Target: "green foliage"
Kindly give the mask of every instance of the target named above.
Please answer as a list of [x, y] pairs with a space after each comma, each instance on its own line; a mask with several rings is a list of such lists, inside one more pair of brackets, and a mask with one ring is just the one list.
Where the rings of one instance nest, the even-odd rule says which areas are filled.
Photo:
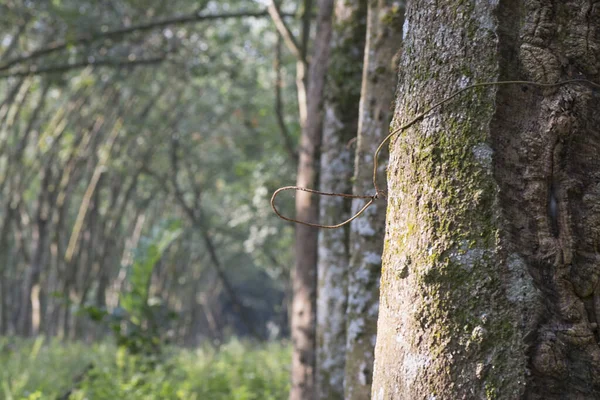
[[[168, 349], [170, 357], [164, 362], [151, 366], [142, 357], [107, 344], [88, 345], [81, 343], [72, 343], [65, 345], [55, 341], [42, 345], [43, 340], [25, 341], [5, 338], [0, 341], [0, 398], [17, 400], [54, 399], [72, 389], [70, 400], [96, 399], [114, 399], [149, 400], [158, 399], [263, 400], [276, 400], [286, 398], [289, 387], [289, 374], [290, 352], [287, 344], [271, 343], [260, 346], [254, 346], [235, 340], [217, 350], [207, 347], [196, 350]], [[78, 383], [74, 382], [90, 364], [94, 365]]]
[[[269, 18], [233, 18], [163, 26], [81, 43], [76, 39], [178, 16], [193, 15], [200, 7], [206, 15], [265, 9], [262, 2], [202, 0], [121, 0], [117, 1], [61, 0], [45, 2], [9, 1], [10, 7], [0, 5], [0, 57], [4, 61], [64, 41], [66, 47], [14, 65], [3, 73], [108, 60], [139, 60], [165, 56], [165, 63], [118, 68], [108, 65], [35, 74], [22, 80], [16, 77], [0, 79], [0, 161], [0, 214], [6, 223], [0, 273], [8, 286], [23, 284], [22, 271], [28, 270], [37, 224], [15, 224], [17, 215], [47, 215], [47, 237], [40, 241], [47, 249], [38, 284], [43, 304], [39, 327], [41, 333], [66, 337], [90, 337], [100, 332], [90, 321], [73, 317], [76, 309], [94, 321], [109, 323], [121, 339], [144, 335], [161, 339], [153, 330], [153, 321], [160, 320], [161, 331], [171, 309], [187, 316], [171, 323], [174, 342], [190, 344], [247, 333], [228, 296], [218, 281], [201, 233], [186, 207], [201, 217], [201, 223], [210, 236], [223, 271], [244, 302], [251, 307], [258, 327], [275, 324], [286, 334], [286, 307], [281, 307], [292, 263], [293, 226], [276, 218], [269, 206], [270, 192], [294, 180], [296, 162], [286, 153], [274, 110], [273, 52], [277, 35]], [[285, 51], [281, 63], [283, 114], [292, 142], [299, 137], [293, 56]], [[143, 240], [160, 240], [152, 233], [165, 228], [159, 222], [178, 218], [186, 232], [157, 264], [152, 260], [160, 253], [158, 241], [151, 246]], [[71, 257], [64, 256], [81, 208], [85, 217]], [[8, 314], [19, 314], [21, 290], [7, 294]], [[128, 268], [122, 264], [141, 235], [141, 242], [135, 264]], [[285, 214], [293, 214], [294, 200], [282, 197], [280, 207]], [[84, 198], [96, 171], [103, 171], [90, 199]], [[216, 329], [205, 321], [205, 306], [215, 320]], [[292, 1], [281, 4], [287, 12], [296, 10]], [[295, 32], [299, 22], [290, 18], [291, 27]], [[117, 132], [109, 153], [107, 142]], [[8, 211], [20, 207], [10, 220]]]
[[161, 334], [169, 321], [160, 320], [161, 315], [171, 319], [177, 314], [165, 310], [160, 299], [149, 299], [149, 290], [155, 265], [160, 261], [168, 247], [182, 234], [179, 220], [167, 221], [155, 228], [149, 237], [143, 238], [134, 253], [134, 259], [128, 275], [129, 290], [120, 296], [121, 307], [109, 314], [106, 311], [93, 306], [86, 306], [81, 310], [94, 321], [101, 322], [108, 318], [110, 322], [110, 327], [116, 337], [117, 344], [125, 348], [132, 353], [143, 353], [147, 355], [159, 352], [161, 345], [164, 340]]
[[140, 245], [136, 250], [133, 264], [128, 277], [130, 286], [130, 290], [120, 297], [121, 306], [129, 315], [132, 322], [139, 326], [143, 320], [151, 317], [148, 300], [150, 282], [155, 265], [159, 261], [170, 244], [180, 236], [181, 232], [179, 221], [171, 221], [166, 223], [164, 227], [158, 227], [152, 232], [151, 236], [140, 241]]

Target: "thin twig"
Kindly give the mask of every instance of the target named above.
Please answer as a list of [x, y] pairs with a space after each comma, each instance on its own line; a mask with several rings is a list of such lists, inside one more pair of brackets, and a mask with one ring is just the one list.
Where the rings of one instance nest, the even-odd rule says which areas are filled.
[[[206, 224], [205, 224], [200, 202], [201, 188], [194, 189], [194, 200], [193, 205], [189, 205], [185, 200], [183, 191], [177, 180], [177, 172], [179, 169], [178, 150], [179, 144], [176, 139], [172, 138], [170, 149], [171, 173], [171, 183], [175, 192], [175, 197], [182, 209], [188, 216], [194, 228], [198, 230], [202, 237], [205, 247], [209, 254], [211, 262], [236, 312], [239, 316], [242, 322], [253, 336], [258, 340], [264, 339], [252, 319], [248, 308], [238, 296], [234, 287], [226, 274], [222, 263], [219, 257], [211, 235]], [[153, 174], [154, 177], [160, 179], [163, 183], [166, 178], [162, 178], [157, 174]]]
[[81, 230], [87, 212], [99, 180], [105, 168], [105, 166], [109, 160], [111, 151], [116, 140], [121, 130], [122, 125], [122, 121], [119, 117], [113, 126], [104, 149], [105, 153], [101, 153], [99, 157], [100, 159], [93, 173], [92, 177], [83, 197], [65, 254], [65, 260], [68, 264], [72, 260], [76, 247], [78, 243]]
[[[0, 71], [7, 70], [15, 65], [30, 61], [55, 52], [63, 50], [70, 46], [86, 45], [102, 39], [112, 39], [137, 32], [141, 32], [172, 25], [179, 25], [189, 23], [194, 23], [203, 21], [242, 18], [259, 18], [269, 16], [268, 12], [265, 10], [254, 12], [239, 12], [212, 14], [203, 14], [196, 12], [190, 15], [178, 16], [162, 19], [125, 27], [121, 27], [105, 32], [100, 32], [89, 35], [84, 35], [72, 40], [63, 40], [55, 42], [43, 48], [17, 56], [0, 65]], [[290, 14], [285, 14], [285, 16], [290, 16]]]
[[285, 148], [293, 161], [298, 162], [298, 155], [294, 148], [293, 142], [285, 122], [284, 116], [282, 95], [281, 91], [283, 83], [281, 71], [281, 36], [278, 35], [276, 44], [274, 65], [275, 75], [275, 111], [276, 117], [284, 143]]
[[40, 68], [37, 66], [31, 66], [23, 70], [21, 70], [0, 74], [0, 79], [11, 77], [24, 77], [34, 75], [38, 75], [54, 73], [60, 73], [75, 69], [85, 68], [89, 66], [96, 67], [108, 66], [113, 67], [131, 67], [143, 65], [151, 65], [160, 63], [166, 59], [162, 56], [158, 57], [136, 60], [123, 60], [119, 59], [115, 60], [93, 60], [93, 59], [72, 63], [60, 65], [56, 65]]
[[89, 363], [80, 374], [79, 374], [73, 378], [73, 386], [66, 391], [62, 396], [58, 397], [58, 399], [56, 400], [65, 400], [69, 399], [73, 391], [77, 389], [80, 385], [81, 383], [94, 368], [94, 364], [93, 363]]
[[374, 153], [373, 182], [376, 193], [380, 192], [377, 182], [378, 156], [385, 144], [395, 135], [404, 131], [425, 117], [427, 114], [445, 104], [459, 95], [473, 88], [501, 85], [512, 85], [517, 84], [551, 88], [573, 83], [586, 83], [594, 87], [600, 88], [600, 84], [584, 79], [572, 79], [554, 83], [541, 83], [530, 81], [519, 80], [509, 81], [487, 82], [473, 84], [465, 87], [455, 92], [431, 106], [404, 125], [392, 131], [387, 137], [383, 139]]
[[[292, 222], [312, 227], [328, 229], [335, 229], [345, 225], [360, 216], [379, 196], [375, 195], [371, 196], [367, 195], [362, 196], [349, 194], [324, 192], [316, 190], [294, 186], [288, 186], [277, 189], [273, 194], [270, 202], [273, 210], [279, 218]], [[283, 216], [277, 209], [275, 205], [275, 199], [281, 192], [290, 190], [297, 191], [302, 191], [324, 196], [341, 197], [355, 199], [370, 199], [356, 214], [344, 222], [334, 225], [325, 225], [307, 222]]]
[[5, 50], [0, 56], [0, 60], [3, 60], [9, 56], [17, 46], [21, 37], [21, 35], [25, 32], [28, 25], [31, 20], [30, 16], [27, 16], [23, 22], [19, 26], [16, 33], [12, 36], [8, 45]]
[[278, 7], [273, 0], [271, 0], [267, 8], [267, 10], [273, 21], [277, 30], [284, 40], [288, 48], [297, 59], [298, 60], [304, 62], [306, 61], [301, 48], [292, 33], [288, 26], [283, 19], [282, 15]]

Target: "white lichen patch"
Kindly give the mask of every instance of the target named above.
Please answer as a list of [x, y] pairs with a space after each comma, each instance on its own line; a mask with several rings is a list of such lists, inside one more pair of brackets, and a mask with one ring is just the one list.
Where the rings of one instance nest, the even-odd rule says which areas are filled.
[[466, 346], [467, 350], [470, 346], [476, 345], [482, 343], [487, 333], [487, 331], [481, 326], [476, 326], [472, 331], [470, 337], [467, 341]]
[[[368, 282], [368, 280], [357, 280], [352, 282], [348, 289], [349, 293], [348, 304], [348, 308], [360, 314], [363, 314], [372, 302], [374, 294], [372, 291], [367, 291], [363, 289], [365, 285], [364, 282]], [[373, 315], [370, 312], [369, 315]]]
[[382, 260], [381, 255], [373, 252], [366, 252], [363, 259], [364, 263], [370, 265], [377, 265], [381, 264]]
[[486, 170], [491, 171], [492, 165], [492, 161], [493, 151], [490, 146], [485, 143], [479, 143], [473, 147], [472, 151], [476, 161], [486, 169]]
[[327, 138], [336, 139], [338, 138], [338, 135], [333, 134], [337, 131], [344, 128], [344, 124], [337, 116], [336, 109], [331, 104], [327, 104], [325, 108], [325, 115], [323, 121], [323, 136]]
[[507, 257], [507, 265], [510, 276], [506, 291], [508, 300], [512, 302], [512, 303], [526, 305], [534, 301], [539, 295], [538, 289], [534, 286], [533, 281], [528, 271], [526, 262], [517, 254], [512, 253]]
[[367, 313], [370, 316], [374, 318], [376, 318], [378, 314], [379, 310], [379, 303], [377, 302], [373, 302]]
[[458, 87], [462, 89], [463, 88], [467, 87], [470, 84], [471, 80], [469, 77], [462, 75], [459, 81]]
[[480, 30], [479, 28], [478, 32], [481, 32], [480, 36], [486, 33], [485, 32], [493, 31], [496, 27], [496, 20], [492, 17], [493, 13], [490, 13], [489, 10], [495, 8], [499, 0], [476, 0], [475, 5], [475, 9], [473, 13], [478, 22]]
[[[407, 17], [404, 21], [403, 27], [402, 30], [402, 36], [403, 41], [405, 40], [409, 31], [409, 20]], [[399, 100], [400, 99], [396, 100], [399, 101]]]
[[365, 325], [364, 318], [358, 317], [350, 321], [348, 325], [347, 332], [348, 342], [355, 342], [358, 337], [363, 333]]
[[402, 365], [402, 371], [405, 383], [408, 389], [410, 388], [416, 380], [417, 377], [420, 371], [426, 368], [431, 362], [431, 358], [421, 354], [407, 353], [404, 358]]
[[353, 285], [355, 285], [356, 289], [360, 289], [361, 286], [369, 281], [371, 276], [371, 272], [366, 268], [362, 267], [355, 271], [354, 276], [355, 280], [353, 281]]
[[[376, 230], [373, 228], [372, 221], [377, 214], [378, 208], [376, 204], [373, 204], [360, 216], [351, 223], [351, 230], [361, 236], [367, 237], [371, 237], [376, 234]], [[364, 206], [365, 202], [361, 200], [355, 200], [352, 204], [352, 213], [355, 214]]]
[[468, 272], [472, 271], [475, 265], [485, 258], [489, 250], [475, 247], [469, 249], [469, 245], [466, 242], [461, 245], [461, 248], [451, 251], [449, 257], [451, 261], [459, 265]]
[[363, 360], [360, 365], [358, 373], [358, 381], [360, 385], [367, 385], [368, 379], [368, 378], [365, 372], [368, 371], [367, 365]]
[[371, 223], [367, 218], [358, 218], [352, 222], [352, 230], [356, 232], [362, 236], [370, 237], [375, 236], [376, 232]]

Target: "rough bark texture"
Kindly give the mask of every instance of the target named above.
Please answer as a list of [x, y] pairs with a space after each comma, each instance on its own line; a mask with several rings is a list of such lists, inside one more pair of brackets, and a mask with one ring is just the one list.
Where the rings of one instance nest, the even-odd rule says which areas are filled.
[[[518, 85], [475, 89], [436, 111], [393, 141], [388, 174], [389, 196], [373, 393], [374, 399], [595, 399], [600, 398], [600, 350], [598, 346], [598, 329], [600, 254], [600, 92], [574, 84], [546, 90]], [[396, 108], [397, 124], [403, 123], [452, 92], [471, 83], [509, 79], [526, 79], [551, 83], [577, 76], [597, 81], [600, 56], [599, 3], [590, 1], [508, 0], [499, 2], [414, 0], [407, 9], [407, 31], [400, 70], [400, 87]]]
[[[320, 184], [320, 189], [327, 192], [350, 193], [352, 189], [353, 161], [353, 147], [350, 141], [355, 137], [358, 126], [358, 115], [366, 24], [366, 0], [345, 0], [337, 2], [335, 7], [331, 49], [325, 95]], [[344, 380], [346, 333], [347, 273], [349, 261], [348, 240], [348, 228], [321, 230], [319, 235], [317, 313], [317, 369], [316, 378], [318, 399], [331, 400], [344, 398]], [[320, 223], [330, 225], [336, 224], [350, 217], [350, 200], [339, 197], [323, 197], [320, 201]]]
[[[311, 400], [315, 398], [315, 377], [316, 347], [315, 343], [317, 260], [318, 230], [304, 225], [296, 225], [296, 262], [292, 272], [293, 292], [291, 323], [291, 334], [293, 346], [292, 363], [292, 387], [290, 393], [290, 400]], [[323, 92], [328, 62], [332, 26], [333, 0], [320, 0], [314, 51], [310, 69], [306, 124], [303, 128], [300, 140], [299, 159], [297, 185], [301, 187], [315, 188], [318, 181], [318, 165], [322, 131], [322, 122]], [[296, 196], [296, 219], [316, 223], [318, 219], [318, 198], [300, 190]]]
[[[345, 399], [370, 399], [375, 339], [379, 299], [379, 286], [381, 267], [381, 253], [383, 248], [385, 225], [385, 201], [379, 201], [351, 224], [349, 249], [351, 254], [348, 287], [347, 332], [345, 378]], [[404, 14], [404, 3], [393, 0], [371, 0], [368, 5], [367, 34], [359, 115], [359, 124], [355, 165], [353, 192], [357, 194], [368, 194], [373, 192], [373, 155], [382, 139], [388, 134], [397, 79], [397, 68], [395, 55], [399, 51], [402, 38], [402, 29]], [[385, 157], [388, 152], [384, 152], [380, 166], [379, 183], [385, 188]], [[364, 201], [354, 200], [352, 206], [353, 212], [357, 212], [364, 204]]]
[[[537, 303], [525, 304], [523, 324], [527, 334], [525, 341], [529, 358], [526, 397], [533, 399], [600, 399], [600, 350], [597, 324], [600, 320], [600, 289], [598, 282], [600, 271], [600, 90], [577, 85], [544, 91], [515, 87], [501, 87], [497, 99], [498, 108], [492, 126], [495, 176], [501, 190], [499, 198], [504, 217], [503, 246], [513, 263], [518, 260], [519, 268], [526, 267], [537, 291]], [[502, 9], [505, 29], [500, 36], [503, 80], [522, 77], [541, 82], [555, 82], [579, 76], [600, 82], [600, 2], [580, 1], [526, 1], [523, 7], [511, 1]], [[519, 55], [518, 59], [511, 58], [511, 53]]]

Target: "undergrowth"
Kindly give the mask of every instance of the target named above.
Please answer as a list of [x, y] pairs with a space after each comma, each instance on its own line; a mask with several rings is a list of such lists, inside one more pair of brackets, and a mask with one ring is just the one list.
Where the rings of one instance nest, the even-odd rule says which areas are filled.
[[209, 347], [192, 350], [168, 347], [158, 360], [149, 363], [148, 357], [132, 354], [124, 348], [105, 343], [91, 345], [80, 343], [62, 343], [58, 341], [26, 340], [11, 338], [0, 338], [0, 398], [8, 400], [61, 399], [77, 400], [92, 399], [120, 399], [143, 400], [164, 399], [229, 400], [277, 400], [287, 398], [289, 387], [290, 350], [288, 344], [278, 343], [254, 345], [234, 340], [216, 350]]

